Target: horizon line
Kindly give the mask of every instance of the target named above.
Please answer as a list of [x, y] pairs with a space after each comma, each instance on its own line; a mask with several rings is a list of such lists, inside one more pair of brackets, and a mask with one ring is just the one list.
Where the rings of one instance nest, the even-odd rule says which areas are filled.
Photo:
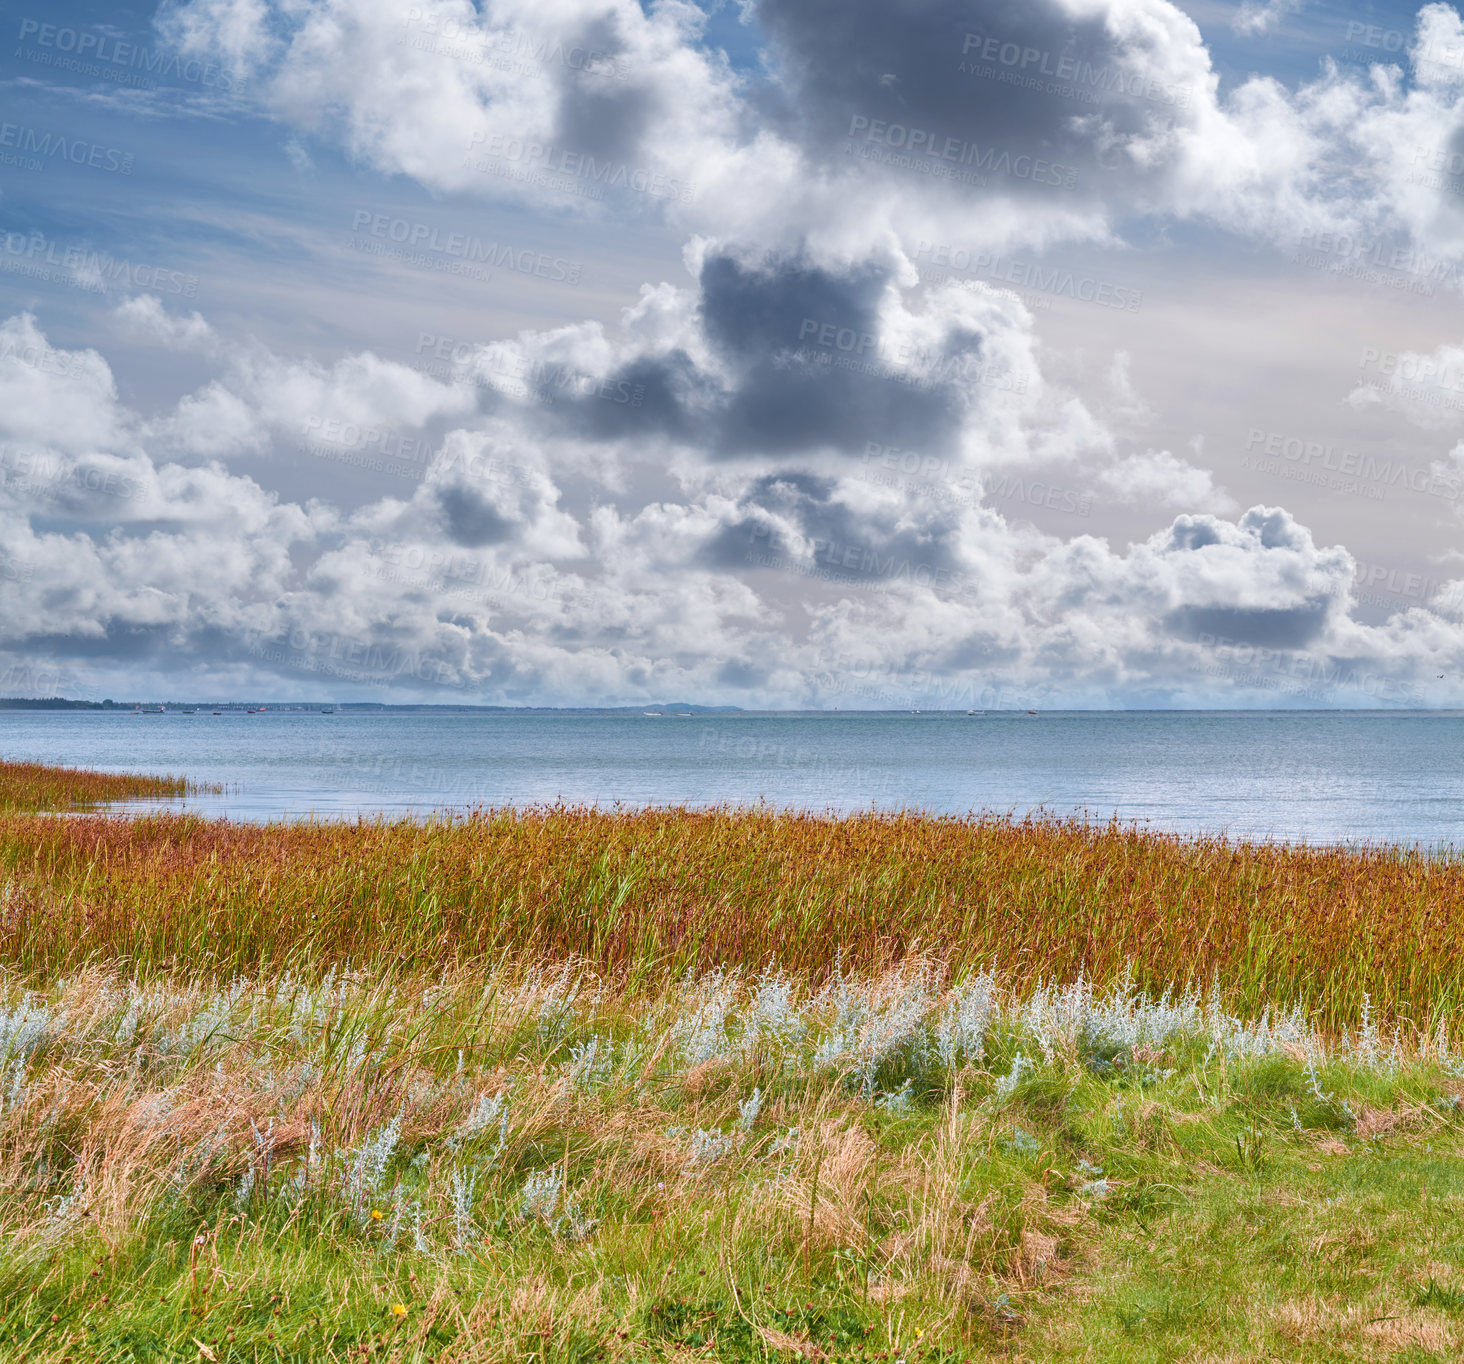
[[97, 701], [52, 696], [40, 698], [0, 697], [0, 710], [71, 709], [127, 711], [157, 707], [168, 709], [240, 709], [315, 710], [320, 708], [515, 713], [640, 713], [652, 718], [676, 718], [676, 714], [769, 716], [774, 715], [924, 715], [1151, 714], [1448, 714], [1464, 710], [1464, 706], [1397, 706], [1306, 705], [1286, 706], [1234, 705], [1100, 706], [1060, 705], [1041, 707], [959, 707], [900, 705], [880, 707], [830, 707], [764, 706], [652, 701], [635, 703], [555, 705], [530, 703], [440, 702], [310, 699], [112, 700]]

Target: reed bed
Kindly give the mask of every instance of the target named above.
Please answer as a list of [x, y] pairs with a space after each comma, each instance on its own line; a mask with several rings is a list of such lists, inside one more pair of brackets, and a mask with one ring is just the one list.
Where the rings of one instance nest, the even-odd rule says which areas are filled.
[[1079, 975], [1106, 984], [1126, 973], [1151, 992], [1216, 981], [1237, 1010], [1299, 1006], [1328, 1029], [1358, 1027], [1364, 1011], [1425, 1033], [1454, 1022], [1464, 990], [1464, 862], [1395, 848], [1311, 848], [1171, 836], [1130, 827], [1045, 818], [816, 817], [757, 810], [662, 809], [628, 814], [554, 807], [530, 812], [486, 811], [462, 819], [248, 826], [175, 815], [129, 818], [7, 815], [0, 823], [0, 879], [5, 880], [0, 960], [42, 977], [95, 961], [129, 960], [139, 969], [206, 968], [224, 976], [349, 961], [372, 970], [398, 961], [452, 965], [523, 952], [593, 960], [628, 984], [682, 971], [769, 964], [817, 979], [841, 964], [873, 972], [925, 952], [957, 974], [995, 966], [1017, 984]]
[[30, 763], [0, 762], [0, 811], [72, 810], [93, 808], [106, 802], [126, 799], [178, 797], [187, 794], [191, 787], [184, 779], [136, 774], [115, 774]]

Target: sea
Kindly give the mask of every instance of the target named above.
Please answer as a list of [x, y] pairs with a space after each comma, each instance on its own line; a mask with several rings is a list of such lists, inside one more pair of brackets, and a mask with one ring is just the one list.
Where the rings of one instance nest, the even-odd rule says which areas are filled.
[[118, 811], [185, 809], [239, 821], [418, 817], [490, 807], [534, 807], [560, 803], [630, 809], [652, 806], [767, 806], [820, 813], [915, 811], [945, 815], [1046, 812], [1182, 832], [1324, 844], [1397, 843], [1438, 849], [1464, 847], [1464, 712], [1256, 711], [988, 712], [653, 713], [221, 710], [0, 711], [0, 757], [121, 772], [168, 773], [223, 787], [176, 801], [120, 802]]

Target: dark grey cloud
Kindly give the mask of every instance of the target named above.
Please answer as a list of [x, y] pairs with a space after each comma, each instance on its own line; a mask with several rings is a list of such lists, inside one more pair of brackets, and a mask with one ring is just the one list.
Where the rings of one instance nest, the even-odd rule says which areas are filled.
[[[1124, 145], [1187, 121], [1192, 92], [1175, 77], [1162, 23], [1145, 29], [1149, 43], [1117, 37], [1116, 6], [1093, 7], [1081, 18], [1055, 0], [761, 0], [756, 13], [768, 36], [779, 89], [768, 101], [768, 116], [784, 135], [834, 165], [849, 161], [850, 149], [927, 156], [933, 149], [928, 138], [912, 143], [909, 134], [920, 132], [944, 147], [948, 138], [980, 148], [968, 164], [978, 168], [986, 152], [1038, 158], [1078, 173], [1074, 184], [1018, 171], [988, 176], [984, 188], [1008, 196], [1111, 193], [1113, 177], [1127, 162]], [[950, 192], [970, 198], [972, 187], [952, 178]], [[1158, 177], [1164, 168], [1151, 160], [1142, 178]], [[889, 175], [910, 177], [908, 167], [890, 166]], [[959, 156], [936, 157], [964, 169]], [[892, 131], [870, 136], [876, 122]], [[1132, 165], [1123, 173], [1140, 178]]]
[[902, 509], [856, 510], [840, 497], [840, 482], [811, 473], [784, 472], [754, 479], [739, 502], [740, 515], [708, 540], [699, 558], [704, 566], [744, 573], [759, 566], [782, 572], [798, 566], [816, 572], [821, 579], [857, 588], [880, 588], [905, 579], [968, 588], [958, 547], [958, 522], [937, 510], [927, 511], [916, 524]]
[[[977, 386], [973, 377], [985, 361], [985, 338], [967, 325], [951, 324], [928, 351], [900, 343], [890, 334], [879, 309], [893, 278], [888, 266], [863, 261], [842, 273], [785, 256], [749, 262], [728, 253], [712, 253], [704, 260], [698, 280], [697, 322], [713, 363], [700, 368], [683, 347], [658, 355], [642, 354], [617, 366], [596, 391], [550, 409], [548, 417], [578, 435], [607, 440], [641, 432], [694, 440], [713, 456], [785, 456], [814, 450], [856, 455], [872, 442], [936, 452], [949, 450], [960, 431]], [[605, 398], [628, 386], [643, 394], [637, 406]]]
[[1320, 598], [1295, 607], [1281, 608], [1250, 608], [1229, 606], [1185, 607], [1169, 615], [1164, 623], [1177, 637], [1190, 641], [1222, 640], [1228, 643], [1278, 649], [1304, 649], [1322, 636], [1336, 602], [1333, 598]]
[[554, 140], [576, 153], [618, 161], [637, 161], [647, 132], [661, 111], [660, 94], [644, 82], [644, 69], [622, 29], [619, 15], [612, 11], [584, 19], [553, 41], [574, 58], [548, 68], [557, 72], [558, 102]]
[[439, 486], [435, 491], [446, 531], [456, 544], [466, 547], [475, 548], [502, 543], [515, 534], [515, 523], [504, 517], [482, 491], [465, 482], [456, 482]]

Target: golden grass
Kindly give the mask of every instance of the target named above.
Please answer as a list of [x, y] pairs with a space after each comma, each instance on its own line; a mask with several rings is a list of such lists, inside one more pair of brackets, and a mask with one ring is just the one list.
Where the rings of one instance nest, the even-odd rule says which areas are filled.
[[491, 959], [507, 951], [589, 959], [629, 981], [689, 967], [778, 964], [817, 975], [838, 962], [877, 971], [918, 952], [942, 959], [955, 973], [995, 963], [1015, 983], [1084, 973], [1103, 983], [1132, 968], [1138, 985], [1155, 990], [1218, 979], [1236, 1005], [1300, 1005], [1333, 1029], [1357, 1024], [1366, 994], [1377, 1017], [1428, 1026], [1455, 1009], [1464, 990], [1464, 863], [1390, 848], [1320, 849], [1190, 838], [1057, 819], [951, 818], [881, 815], [826, 818], [751, 810], [604, 812], [558, 807], [531, 812], [490, 811], [454, 821], [246, 826], [182, 816], [54, 818], [11, 814], [0, 818], [0, 874], [10, 879], [0, 917], [0, 960], [37, 973], [72, 969], [86, 961], [127, 959], [144, 968], [181, 962], [227, 974], [307, 961], [447, 963]]
[[3, 762], [0, 766], [0, 811], [25, 811], [90, 808], [107, 801], [139, 798], [181, 796], [189, 789], [186, 781], [179, 778], [131, 774], [110, 774], [81, 769], [48, 766], [40, 764]]

